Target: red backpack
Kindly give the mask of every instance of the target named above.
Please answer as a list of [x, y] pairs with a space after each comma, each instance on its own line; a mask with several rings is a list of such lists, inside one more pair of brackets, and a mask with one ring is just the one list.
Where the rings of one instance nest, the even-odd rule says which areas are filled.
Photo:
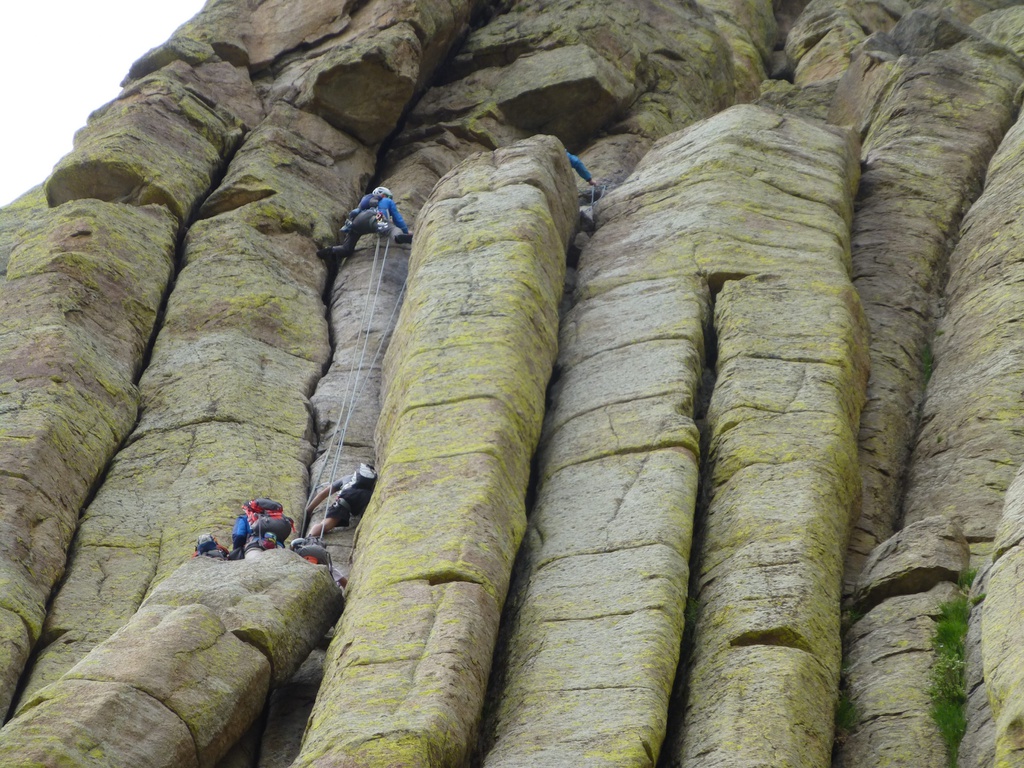
[[261, 537], [263, 533], [273, 532], [282, 547], [286, 538], [294, 532], [294, 523], [291, 518], [284, 515], [283, 506], [278, 502], [264, 498], [255, 498], [246, 503], [243, 508], [252, 531]]

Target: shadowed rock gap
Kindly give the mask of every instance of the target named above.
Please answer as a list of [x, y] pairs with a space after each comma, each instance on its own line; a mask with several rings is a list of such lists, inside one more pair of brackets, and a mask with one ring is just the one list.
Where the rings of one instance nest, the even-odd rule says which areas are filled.
[[[714, 279], [714, 287], [709, 284], [709, 307], [704, 332], [704, 361], [694, 415], [695, 424], [698, 430], [701, 460], [693, 526], [693, 541], [689, 561], [689, 576], [684, 631], [680, 648], [679, 663], [674, 677], [672, 693], [667, 713], [666, 744], [676, 744], [680, 742], [688, 693], [690, 658], [695, 646], [697, 621], [700, 613], [698, 573], [702, 572], [700, 558], [703, 551], [706, 522], [710, 499], [712, 467], [707, 457], [711, 456], [711, 437], [707, 423], [707, 416], [717, 378], [718, 342], [714, 324], [715, 302], [727, 279], [741, 279], [739, 275], [728, 278]], [[661, 750], [656, 768], [671, 768], [676, 757], [671, 750]]]

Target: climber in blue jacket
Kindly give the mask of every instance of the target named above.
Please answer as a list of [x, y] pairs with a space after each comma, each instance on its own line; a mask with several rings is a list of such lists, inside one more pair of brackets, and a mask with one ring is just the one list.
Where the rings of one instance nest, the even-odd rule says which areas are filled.
[[566, 150], [566, 154], [572, 167], [581, 178], [591, 186], [596, 186], [596, 182], [587, 168], [580, 158]]
[[411, 243], [412, 237], [407, 225], [393, 200], [393, 195], [388, 188], [380, 186], [362, 198], [357, 208], [350, 212], [349, 219], [341, 229], [346, 235], [344, 242], [340, 245], [325, 248], [318, 251], [318, 256], [323, 258], [349, 256], [353, 252], [359, 238], [365, 234], [384, 234], [389, 232], [392, 223], [404, 233], [396, 237], [395, 242], [406, 244]]

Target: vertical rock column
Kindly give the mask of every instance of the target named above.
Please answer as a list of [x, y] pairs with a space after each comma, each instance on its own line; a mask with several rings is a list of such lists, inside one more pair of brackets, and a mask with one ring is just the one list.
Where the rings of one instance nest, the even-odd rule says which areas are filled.
[[142, 417], [83, 517], [67, 577], [54, 599], [28, 691], [53, 680], [131, 617], [150, 588], [191, 555], [198, 534], [211, 530], [225, 542], [241, 502], [256, 495], [276, 496], [292, 514], [303, 504], [312, 452], [308, 399], [329, 352], [321, 295], [326, 271], [315, 255], [314, 239], [329, 238], [335, 226], [336, 199], [354, 196], [372, 167], [372, 157], [363, 148], [316, 117], [281, 105], [253, 132], [234, 159], [221, 186], [208, 199], [186, 239], [184, 259], [149, 366], [140, 383], [143, 398]]
[[707, 414], [706, 507], [695, 581], [699, 606], [682, 725], [669, 757], [671, 766], [763, 766], [765, 759], [796, 768], [828, 765], [840, 663], [839, 604], [843, 557], [857, 497], [856, 431], [867, 375], [866, 342], [862, 312], [849, 278], [849, 228], [858, 173], [855, 145], [847, 133], [818, 127], [755, 107], [732, 109], [663, 144], [637, 169], [635, 239], [668, 237], [662, 252], [683, 249], [718, 291], [714, 314], [717, 341], [717, 380]]
[[985, 684], [995, 724], [995, 768], [1018, 768], [1024, 765], [1024, 649], [1021, 642], [1024, 632], [1024, 471], [1018, 471], [1006, 495], [1005, 509], [998, 527], [985, 599], [982, 604], [981, 647]]
[[716, 23], [732, 52], [736, 101], [750, 101], [758, 95], [760, 84], [767, 77], [766, 64], [774, 46], [777, 34], [777, 24], [773, 9], [774, 3], [763, 0], [700, 0], [699, 4], [714, 15]]
[[942, 604], [961, 596], [955, 584], [969, 560], [969, 548], [963, 533], [954, 522], [937, 516], [912, 524], [874, 549], [863, 570], [853, 597], [857, 612], [863, 616], [846, 631], [846, 693], [857, 721], [842, 723], [847, 732], [836, 750], [835, 768], [856, 768], [888, 765], [921, 768], [947, 768], [950, 761], [945, 742], [931, 715], [932, 667], [937, 658], [933, 643]]
[[912, 457], [903, 513], [908, 523], [933, 514], [948, 516], [959, 522], [976, 556], [989, 553], [1002, 514], [1003, 496], [1018, 466], [1024, 462], [1024, 405], [1020, 397], [1020, 380], [1024, 372], [1024, 333], [1018, 321], [1024, 317], [1024, 298], [1018, 288], [1024, 274], [1018, 243], [1024, 234], [1022, 179], [1024, 175], [1024, 121], [1018, 120], [1001, 143], [988, 168], [985, 189], [964, 219], [960, 240], [950, 259], [950, 274], [946, 294], [946, 313], [940, 321], [933, 346], [934, 368], [923, 409], [922, 425]]
[[39, 637], [50, 592], [62, 574], [80, 509], [109, 461], [136, 421], [139, 396], [135, 381], [156, 322], [158, 309], [173, 272], [175, 219], [160, 206], [140, 208], [91, 200], [70, 202], [40, 215], [44, 220], [30, 231], [22, 231], [8, 263], [7, 280], [0, 287], [0, 529], [3, 533], [0, 554], [0, 709], [5, 712], [33, 645]]
[[6, 263], [7, 279], [0, 302], [0, 386], [14, 408], [4, 407], [0, 429], [0, 473], [4, 487], [0, 509], [5, 544], [0, 545], [0, 578], [5, 585], [0, 614], [0, 707], [6, 708], [31, 646], [38, 638], [47, 599], [64, 569], [65, 557], [82, 505], [137, 419], [138, 395], [135, 384], [171, 276], [178, 228], [202, 198], [242, 136], [244, 120], [229, 107], [214, 107], [218, 88], [192, 67], [180, 62], [128, 86], [117, 99], [96, 112], [76, 137], [74, 150], [59, 162], [45, 185], [46, 201], [55, 208], [46, 214], [34, 202], [19, 216], [25, 223]]
[[377, 442], [383, 466], [375, 497], [361, 525], [346, 612], [328, 654], [328, 667], [296, 766], [391, 764], [462, 766], [474, 742], [500, 614], [515, 553], [526, 522], [523, 506], [531, 454], [539, 435], [546, 384], [554, 358], [558, 307], [564, 273], [564, 251], [575, 216], [573, 185], [560, 143], [540, 136], [467, 161], [443, 180], [421, 214], [411, 262], [407, 295], [385, 365], [385, 395]]
[[602, 200], [601, 227], [581, 256], [577, 302], [562, 321], [557, 378], [542, 440], [538, 493], [517, 570], [516, 587], [503, 637], [485, 732], [485, 768], [530, 765], [559, 766], [654, 766], [664, 738], [668, 705], [682, 641], [693, 518], [698, 478], [698, 432], [692, 418], [704, 351], [703, 329], [710, 311], [710, 293], [689, 252], [678, 245], [685, 235], [637, 237], [650, 222], [633, 220], [635, 199], [645, 184], [661, 185], [644, 170], [674, 156], [673, 144], [648, 156], [626, 184]]
[[947, 50], [935, 51], [919, 58], [901, 57], [888, 94], [876, 112], [862, 149], [864, 163], [852, 241], [854, 278], [871, 330], [871, 377], [860, 429], [860, 456], [863, 490], [861, 515], [850, 544], [847, 580], [853, 583], [870, 549], [891, 535], [898, 520], [905, 473], [916, 428], [917, 407], [926, 382], [926, 352], [949, 253], [964, 212], [979, 193], [986, 167], [1001, 138], [1012, 123], [1015, 110], [1014, 95], [1024, 76], [1024, 65], [1007, 50], [970, 39]]

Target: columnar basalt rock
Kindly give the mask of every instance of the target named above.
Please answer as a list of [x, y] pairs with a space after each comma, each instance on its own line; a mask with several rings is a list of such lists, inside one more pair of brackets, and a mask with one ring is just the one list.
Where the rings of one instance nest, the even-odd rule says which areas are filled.
[[652, 141], [732, 103], [734, 91], [730, 50], [710, 14], [695, 5], [630, 2], [611, 4], [587, 0], [561, 0], [554, 4], [523, 0], [469, 35], [449, 66], [447, 80], [431, 88], [413, 108], [385, 163], [385, 174], [415, 215], [437, 180], [461, 160], [476, 151], [490, 150], [537, 133], [554, 134], [573, 150], [579, 150], [602, 129], [613, 135], [598, 140], [599, 147], [589, 153], [591, 170], [602, 179], [622, 180]]
[[965, 642], [965, 691], [967, 698], [965, 709], [966, 727], [958, 755], [957, 768], [991, 768], [995, 763], [996, 728], [988, 695], [982, 655], [982, 620], [984, 613], [984, 602], [987, 596], [988, 576], [991, 571], [991, 561], [982, 565], [978, 570], [969, 594], [970, 612], [968, 633]]
[[306, 562], [290, 552], [277, 551], [257, 560], [233, 563], [201, 557], [181, 567], [157, 589], [128, 622], [55, 682], [40, 691], [23, 706], [21, 714], [0, 731], [0, 758], [4, 765], [22, 765], [187, 766], [214, 767], [258, 717], [267, 688], [287, 680], [341, 611], [342, 597], [326, 569]]
[[44, 188], [51, 207], [81, 197], [138, 205], [155, 204], [165, 205], [181, 222], [186, 222], [197, 203], [205, 196], [242, 138], [244, 124], [237, 114], [218, 105], [218, 89], [206, 88], [194, 70], [180, 61], [130, 84], [117, 99], [91, 115], [89, 123], [76, 136], [75, 148], [56, 165]]
[[985, 683], [995, 725], [995, 768], [1014, 768], [1024, 765], [1024, 698], [1020, 695], [1024, 685], [1024, 653], [1020, 639], [1024, 634], [1024, 472], [1018, 471], [1006, 495], [1006, 502], [994, 543], [993, 564], [987, 576], [986, 594], [982, 609], [981, 648]]
[[135, 381], [155, 325], [158, 310], [173, 272], [175, 220], [161, 207], [138, 208], [89, 200], [69, 203], [42, 215], [33, 227], [21, 230], [8, 262], [7, 280], [0, 285], [0, 382], [5, 406], [0, 410], [0, 524], [8, 533], [0, 546], [0, 578], [5, 586], [0, 597], [0, 709], [8, 706], [32, 645], [39, 637], [50, 592], [63, 573], [66, 553], [81, 509], [109, 460], [136, 422], [139, 396]]
[[755, 99], [759, 92], [760, 83], [767, 77], [767, 64], [776, 41], [778, 30], [774, 12], [775, 3], [762, 0], [700, 0], [699, 4], [713, 14], [716, 24], [732, 51], [735, 95], [737, 101], [743, 102]]
[[[312, 480], [315, 485], [330, 483], [352, 473], [360, 462], [376, 463], [374, 433], [380, 410], [380, 396], [383, 362], [401, 304], [408, 267], [408, 251], [388, 243], [386, 237], [342, 263], [332, 291], [330, 315], [334, 352], [330, 368], [320, 381], [311, 400], [319, 436], [318, 457], [312, 468]], [[326, 541], [337, 565], [345, 573], [352, 554], [352, 530], [337, 529]], [[321, 520], [325, 507], [320, 507], [306, 519], [308, 525]]]
[[481, 0], [434, 0], [427, 2], [376, 0], [357, 8], [346, 9], [354, 14], [345, 20], [344, 29], [283, 69], [271, 91], [276, 98], [283, 98], [323, 117], [333, 125], [369, 145], [378, 145], [393, 131], [411, 100], [423, 90], [458, 38], [465, 34], [470, 21], [483, 6]]
[[963, 597], [956, 583], [970, 561], [969, 545], [956, 523], [941, 517], [931, 517], [910, 525], [875, 548], [866, 562], [853, 598], [853, 610], [863, 615], [847, 632], [844, 639], [846, 691], [857, 722], [845, 724], [849, 731], [837, 752], [835, 768], [882, 765], [917, 766], [921, 768], [945, 768], [950, 764], [946, 743], [931, 715], [932, 668], [937, 658], [934, 643], [935, 626], [943, 604]]
[[845, 73], [856, 49], [871, 33], [889, 31], [903, 15], [912, 9], [904, 0], [883, 0], [879, 1], [847, 0], [837, 3], [820, 0], [812, 0], [797, 19], [786, 41], [786, 54], [794, 74], [794, 83], [803, 86], [817, 82], [837, 79]]
[[950, 276], [946, 292], [946, 313], [940, 321], [933, 345], [934, 368], [923, 409], [922, 426], [913, 453], [905, 499], [905, 519], [910, 522], [938, 513], [959, 521], [977, 556], [989, 552], [1002, 514], [1003, 495], [1017, 465], [1024, 463], [1024, 415], [1019, 396], [1019, 376], [1024, 367], [1024, 337], [1013, 320], [1024, 312], [1024, 302], [1015, 287], [1020, 278], [1021, 261], [1015, 256], [1020, 225], [1016, 212], [1022, 202], [1020, 153], [1024, 150], [1024, 123], [1019, 119], [1002, 141], [988, 168], [985, 190], [963, 220], [961, 239], [950, 258]]
[[310, 564], [289, 551], [277, 550], [256, 559], [248, 559], [232, 563], [203, 557], [192, 559], [159, 584], [145, 600], [142, 610], [158, 606], [181, 607], [204, 605], [215, 613], [229, 631], [262, 653], [270, 663], [270, 686], [276, 688], [284, 684], [298, 668], [341, 614], [344, 602], [342, 593], [325, 567]]
[[853, 231], [854, 278], [871, 330], [872, 373], [860, 433], [863, 491], [861, 515], [851, 543], [847, 578], [852, 584], [869, 550], [894, 532], [903, 491], [902, 483], [916, 428], [917, 407], [931, 369], [929, 340], [949, 253], [957, 235], [961, 217], [980, 192], [987, 164], [1015, 115], [1014, 95], [1024, 78], [1024, 63], [1003, 48], [969, 39], [951, 48], [918, 57], [903, 57], [866, 134], [862, 150], [864, 165]]
[[41, 186], [37, 186], [8, 205], [0, 208], [0, 287], [6, 279], [7, 265], [12, 251], [18, 244], [31, 237], [31, 232], [40, 226], [44, 226], [48, 215], [48, 206]]
[[[581, 257], [575, 307], [562, 320], [557, 381], [552, 388], [538, 468], [540, 486], [519, 560], [516, 592], [508, 615], [485, 735], [484, 766], [653, 766], [664, 738], [669, 701], [683, 633], [693, 516], [698, 480], [698, 432], [692, 418], [702, 371], [703, 333], [710, 309], [710, 294], [689, 253], [672, 239], [637, 238], [628, 214], [633, 195], [652, 180], [641, 167], [625, 186], [602, 201], [602, 225]], [[673, 144], [655, 156], [672, 157]]]
[[[655, 242], [650, 277], [684, 271], [705, 275], [716, 297], [717, 381], [708, 409], [708, 505], [696, 579], [699, 605], [684, 718], [667, 756], [672, 766], [754, 765], [763, 760], [765, 744], [771, 744], [778, 761], [794, 766], [826, 766], [831, 749], [832, 711], [839, 674], [839, 594], [842, 557], [857, 496], [855, 434], [867, 371], [863, 318], [849, 279], [849, 227], [858, 172], [855, 141], [848, 135], [753, 107], [731, 109], [659, 144], [613, 197], [634, 214], [622, 222], [623, 243]], [[644, 278], [628, 261], [607, 269], [599, 260], [580, 271], [580, 280], [594, 286]], [[689, 258], [676, 267], [669, 258], [681, 252]], [[757, 238], [735, 234], [737, 225]]]
[[[320, 381], [311, 400], [319, 440], [318, 457], [310, 471], [314, 487], [351, 474], [360, 462], [375, 462], [374, 430], [379, 415], [383, 357], [398, 315], [407, 271], [408, 251], [383, 245], [359, 252], [342, 263], [332, 290], [330, 318], [334, 351], [330, 368]], [[322, 679], [324, 654], [316, 650], [294, 679], [271, 697], [260, 750], [259, 768], [287, 768], [298, 755], [304, 728]], [[336, 528], [323, 539], [335, 568], [346, 577], [349, 573], [354, 550], [354, 540], [360, 518], [354, 517], [349, 528]], [[327, 501], [307, 516], [306, 528], [324, 519]]]
[[[1011, 129], [1024, 76], [1024, 11], [1011, 0], [684, 0], [506, 0], [210, 0], [202, 12], [132, 66], [120, 97], [95, 112], [49, 180], [0, 212], [0, 706], [21, 690], [18, 715], [0, 735], [0, 764], [207, 765], [272, 768], [378, 764], [750, 767], [767, 762], [821, 768], [828, 761], [837, 688], [842, 547], [864, 498], [846, 563], [845, 599], [867, 613], [845, 634], [846, 686], [861, 720], [832, 753], [836, 766], [945, 767], [928, 708], [929, 628], [964, 559], [962, 525], [983, 575], [973, 588], [967, 650], [967, 727], [960, 768], [1022, 767], [1020, 488], [1003, 493], [1024, 456], [1017, 261], [1021, 126]], [[294, 677], [288, 676], [335, 616], [303, 596], [286, 612], [227, 590], [225, 603], [167, 590], [202, 532], [224, 541], [243, 500], [270, 494], [298, 519], [311, 487], [377, 457], [383, 482], [362, 526], [327, 537], [337, 566], [352, 571], [351, 612]], [[417, 239], [412, 293], [386, 365], [372, 359], [402, 298], [408, 252], [392, 248], [373, 320], [362, 318], [376, 239], [337, 270], [315, 257], [364, 191], [389, 185]], [[574, 270], [562, 291], [563, 249], [576, 213], [563, 145], [580, 154], [610, 194], [590, 207], [568, 256]], [[936, 514], [944, 565], [862, 570], [870, 551], [914, 539]], [[353, 363], [362, 376], [340, 454], [326, 450], [354, 385]], [[738, 108], [666, 140], [665, 136], [750, 98], [772, 109]], [[170, 662], [140, 650], [163, 638]], [[267, 686], [284, 684], [257, 723]], [[868, 336], [873, 372], [862, 414]], [[555, 383], [544, 393], [559, 330]], [[243, 566], [194, 560], [192, 570]]]
[[523, 504], [531, 454], [539, 436], [545, 387], [554, 358], [557, 311], [564, 274], [564, 252], [575, 216], [573, 187], [561, 145], [549, 137], [539, 137], [465, 162], [443, 180], [420, 216], [405, 301], [386, 360], [383, 410], [378, 429], [378, 452], [383, 462], [381, 480], [361, 527], [346, 611], [329, 652], [325, 679], [296, 765], [393, 763], [460, 765], [469, 755], [481, 709], [498, 620], [516, 550], [525, 524]]
[[852, 598], [860, 610], [866, 610], [891, 597], [925, 592], [941, 581], [955, 582], [969, 564], [969, 545], [956, 522], [937, 516], [912, 523], [874, 549], [865, 563]]
[[945, 742], [931, 717], [930, 672], [935, 656], [932, 640], [940, 605], [957, 597], [960, 593], [954, 582], [942, 581], [927, 591], [888, 598], [870, 610], [851, 627], [844, 638], [847, 649], [846, 691], [858, 720], [837, 750], [834, 768], [858, 768], [887, 765], [927, 768], [948, 768], [949, 762]]
[[[185, 242], [184, 261], [149, 365], [141, 381], [143, 412], [127, 446], [119, 453], [82, 520], [73, 551], [74, 562], [52, 606], [28, 691], [52, 680], [130, 618], [149, 590], [188, 557], [199, 534], [213, 530], [224, 542], [240, 504], [253, 496], [272, 495], [293, 515], [302, 507], [312, 451], [308, 400], [329, 353], [321, 296], [326, 270], [316, 258], [314, 238], [327, 238], [337, 225], [336, 199], [356, 195], [373, 164], [365, 149], [313, 116], [282, 106], [255, 130], [232, 164], [205, 212], [215, 214], [194, 224]], [[97, 594], [104, 608], [96, 612]]]
[[1024, 56], [1024, 8], [1017, 6], [993, 11], [977, 18], [972, 22], [971, 27], [991, 40], [1012, 50], [1019, 56]]

